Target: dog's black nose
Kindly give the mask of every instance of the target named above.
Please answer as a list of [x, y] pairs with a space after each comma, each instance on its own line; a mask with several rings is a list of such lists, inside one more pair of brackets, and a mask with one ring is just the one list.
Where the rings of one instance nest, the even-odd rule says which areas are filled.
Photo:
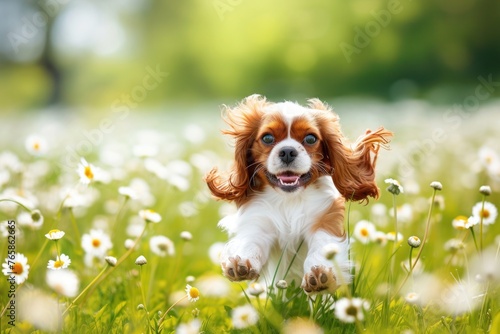
[[283, 147], [279, 153], [279, 156], [282, 162], [286, 164], [290, 164], [296, 158], [298, 154], [298, 152], [295, 148], [291, 147]]

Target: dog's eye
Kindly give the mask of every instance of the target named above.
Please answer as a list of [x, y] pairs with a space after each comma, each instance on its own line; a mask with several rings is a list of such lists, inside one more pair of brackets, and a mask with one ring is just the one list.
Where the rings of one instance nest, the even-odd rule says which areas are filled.
[[312, 145], [316, 143], [317, 141], [317, 137], [311, 134], [307, 135], [306, 135], [304, 139], [304, 143], [310, 145]]
[[262, 142], [268, 145], [272, 144], [273, 142], [274, 144], [275, 139], [273, 135], [269, 134], [265, 134], [262, 138]]

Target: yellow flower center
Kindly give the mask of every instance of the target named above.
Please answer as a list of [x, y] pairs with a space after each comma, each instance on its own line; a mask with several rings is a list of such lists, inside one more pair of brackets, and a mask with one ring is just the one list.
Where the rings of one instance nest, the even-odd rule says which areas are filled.
[[490, 212], [486, 209], [485, 209], [480, 212], [480, 216], [483, 218], [488, 218], [490, 216]]
[[93, 239], [92, 242], [92, 246], [97, 248], [98, 247], [100, 246], [101, 242], [99, 239]]
[[358, 312], [358, 310], [355, 306], [351, 305], [346, 309], [346, 314], [350, 315], [351, 316], [356, 317]]
[[369, 235], [369, 233], [367, 229], [365, 228], [364, 228], [360, 230], [360, 234], [364, 237], [370, 236]]
[[23, 273], [23, 266], [20, 262], [16, 262], [13, 266], [12, 268], [12, 272], [17, 275], [19, 275]]
[[93, 179], [94, 177], [94, 175], [90, 166], [85, 166], [84, 171], [84, 175], [89, 179]]
[[189, 294], [190, 298], [193, 298], [194, 299], [199, 297], [200, 295], [199, 290], [197, 288], [193, 287], [192, 286], [189, 290]]
[[33, 144], [33, 148], [36, 152], [37, 151], [40, 149], [40, 145], [39, 142], [34, 142]]
[[64, 261], [60, 260], [58, 260], [54, 262], [54, 268], [59, 268], [63, 267], [64, 263]]

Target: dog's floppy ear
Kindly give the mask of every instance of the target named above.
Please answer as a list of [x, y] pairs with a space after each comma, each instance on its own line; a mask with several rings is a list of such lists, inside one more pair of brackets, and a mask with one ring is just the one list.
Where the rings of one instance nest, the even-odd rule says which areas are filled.
[[373, 132], [368, 129], [365, 134], [359, 137], [353, 145], [349, 145], [347, 140], [342, 133], [339, 122], [339, 117], [333, 111], [317, 100], [311, 100], [310, 107], [321, 111], [316, 114], [316, 120], [321, 132], [323, 141], [323, 163], [330, 167], [330, 170], [334, 184], [341, 194], [348, 200], [359, 201], [368, 200], [368, 196], [378, 198], [379, 194], [379, 190], [375, 182], [375, 168], [378, 151], [381, 146], [385, 146], [389, 143], [392, 133], [382, 127]]
[[223, 174], [219, 172], [217, 168], [213, 168], [205, 177], [208, 186], [214, 197], [224, 200], [232, 201], [236, 201], [237, 204], [242, 203], [247, 196], [250, 185], [250, 180], [253, 170], [251, 167], [252, 161], [252, 157], [250, 153], [250, 149], [256, 137], [261, 121], [264, 107], [268, 104], [265, 98], [258, 95], [251, 95], [243, 100], [240, 104], [233, 108], [226, 107], [223, 116], [224, 121], [230, 126], [222, 132], [233, 137], [235, 144], [235, 150], [234, 163], [231, 170]]

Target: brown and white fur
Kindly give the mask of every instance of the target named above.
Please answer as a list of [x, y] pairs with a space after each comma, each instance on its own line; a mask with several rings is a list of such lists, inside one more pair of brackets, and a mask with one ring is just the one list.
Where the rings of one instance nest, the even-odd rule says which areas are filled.
[[[222, 272], [230, 281], [252, 280], [260, 277], [268, 284], [287, 275], [286, 280], [301, 279], [302, 287], [307, 294], [323, 291], [334, 292], [339, 285], [350, 281], [347, 240], [344, 229], [344, 204], [346, 200], [363, 201], [369, 196], [376, 198], [380, 195], [375, 180], [375, 163], [380, 146], [387, 145], [393, 133], [381, 127], [373, 132], [369, 130], [351, 146], [341, 131], [338, 116], [326, 105], [316, 99], [310, 99], [307, 108], [291, 102], [272, 103], [257, 94], [246, 98], [234, 108], [226, 108], [224, 118], [229, 128], [222, 131], [235, 139], [234, 165], [229, 172], [221, 173], [215, 167], [204, 177], [214, 198], [236, 202], [238, 212], [222, 219], [218, 225], [229, 233], [230, 238], [221, 255]], [[325, 258], [322, 251], [323, 247], [331, 243], [337, 244], [340, 250], [335, 259], [337, 266]]]

